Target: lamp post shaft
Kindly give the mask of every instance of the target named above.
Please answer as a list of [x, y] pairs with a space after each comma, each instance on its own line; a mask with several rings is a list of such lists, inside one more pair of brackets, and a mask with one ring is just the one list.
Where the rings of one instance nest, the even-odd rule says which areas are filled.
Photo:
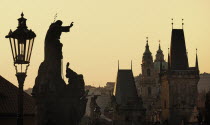
[[17, 121], [17, 125], [23, 125], [23, 102], [24, 104], [23, 100], [24, 96], [23, 95], [23, 90], [24, 82], [26, 77], [26, 73], [17, 73], [16, 75], [18, 82], [19, 87], [18, 94], [18, 108]]

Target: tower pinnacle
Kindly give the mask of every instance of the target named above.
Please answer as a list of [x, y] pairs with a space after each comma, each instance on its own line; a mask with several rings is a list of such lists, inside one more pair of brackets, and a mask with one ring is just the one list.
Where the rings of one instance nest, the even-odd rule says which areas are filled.
[[171, 25], [172, 23], [172, 30], [173, 28], [173, 18], [171, 19], [172, 21]]
[[182, 19], [182, 29], [184, 29], [184, 19]]
[[146, 48], [145, 52], [148, 51], [146, 52], [150, 52], [149, 47], [148, 41], [148, 37], [146, 37]]
[[119, 59], [118, 61], [118, 71], [119, 69]]

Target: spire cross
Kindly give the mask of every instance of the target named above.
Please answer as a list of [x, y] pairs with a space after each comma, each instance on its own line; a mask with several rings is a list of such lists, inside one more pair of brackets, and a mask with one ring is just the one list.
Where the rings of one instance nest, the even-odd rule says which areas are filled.
[[119, 59], [118, 61], [118, 71], [119, 69]]
[[148, 44], [148, 37], [146, 37], [147, 41]]
[[161, 48], [160, 45], [160, 40], [158, 41], [159, 43], [159, 50]]
[[182, 19], [182, 30], [184, 26], [184, 19]]
[[54, 21], [55, 23], [57, 16], [57, 12], [54, 17]]
[[172, 21], [171, 25], [172, 23], [172, 30], [173, 28], [173, 18], [171, 19]]
[[198, 51], [196, 47], [196, 53], [197, 55], [197, 51]]

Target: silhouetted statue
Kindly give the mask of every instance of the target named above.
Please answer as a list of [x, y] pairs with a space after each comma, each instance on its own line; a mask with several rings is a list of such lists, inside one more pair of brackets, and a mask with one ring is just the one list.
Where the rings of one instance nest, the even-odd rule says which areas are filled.
[[77, 75], [78, 77], [77, 73], [70, 69], [69, 66], [69, 64], [70, 66], [69, 61], [66, 66], [66, 78], [68, 78], [68, 83], [71, 84], [72, 84], [74, 79], [76, 79]]
[[85, 92], [85, 83], [82, 75], [78, 74], [69, 68], [69, 63], [67, 63], [66, 70], [66, 77], [69, 78], [69, 84], [66, 84], [61, 75], [61, 61], [63, 57], [62, 54], [62, 44], [60, 41], [60, 37], [63, 32], [69, 32], [71, 27], [73, 26], [73, 22], [68, 26], [62, 27], [62, 21], [58, 20], [50, 25], [49, 29], [47, 32], [45, 40], [45, 49], [44, 53], [45, 57], [43, 62], [41, 63], [39, 68], [38, 75], [36, 78], [35, 83], [32, 94], [36, 101], [36, 116], [37, 120], [36, 121], [37, 125], [78, 125], [81, 119], [85, 114], [87, 99], [87, 95], [88, 91]]

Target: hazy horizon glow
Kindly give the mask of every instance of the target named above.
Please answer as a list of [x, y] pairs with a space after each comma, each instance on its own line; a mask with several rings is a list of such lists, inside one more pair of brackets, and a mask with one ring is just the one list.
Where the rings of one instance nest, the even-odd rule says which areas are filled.
[[[196, 48], [198, 48], [198, 55], [200, 71], [203, 72], [210, 72], [210, 57], [209, 59], [210, 33], [210, 1], [208, 0], [197, 1], [193, 0], [160, 0], [156, 1], [140, 0], [82, 0], [34, 0], [19, 0], [18, 2], [15, 0], [1, 0], [0, 5], [1, 10], [0, 13], [1, 17], [0, 26], [0, 40], [2, 44], [0, 47], [1, 52], [0, 55], [0, 75], [1, 75], [16, 85], [17, 83], [9, 42], [5, 37], [8, 33], [10, 29], [15, 30], [18, 24], [17, 20], [22, 12], [24, 12], [28, 27], [34, 31], [37, 35], [32, 53], [31, 62], [26, 79], [24, 88], [33, 87], [40, 63], [43, 61], [44, 55], [44, 39], [50, 24], [53, 22], [55, 14], [58, 13], [57, 19], [63, 20], [63, 25], [68, 25], [73, 21], [74, 25], [69, 33], [63, 33], [61, 37], [61, 42], [63, 43], [64, 69], [67, 62], [70, 62], [70, 67], [79, 74], [83, 74], [86, 85], [104, 86], [106, 82], [115, 81], [117, 73], [117, 60], [120, 60], [120, 68], [125, 69], [130, 67], [131, 59], [133, 62], [133, 71], [135, 76], [141, 73], [141, 62], [143, 53], [145, 49], [146, 37], [149, 37], [149, 44], [154, 60], [158, 45], [158, 41], [161, 40], [161, 47], [164, 52], [165, 58], [167, 61], [167, 51], [170, 46], [171, 32], [171, 18], [174, 18], [174, 28], [181, 28], [182, 18], [184, 18], [184, 29], [190, 67], [195, 65], [195, 60]], [[65, 68], [64, 71], [65, 76]]]

